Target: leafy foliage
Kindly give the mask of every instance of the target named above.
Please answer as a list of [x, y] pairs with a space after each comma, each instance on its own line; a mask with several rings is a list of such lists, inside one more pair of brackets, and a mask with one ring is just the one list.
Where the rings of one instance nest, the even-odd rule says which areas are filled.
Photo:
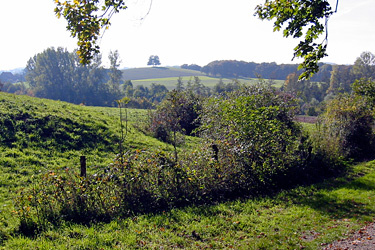
[[341, 95], [327, 103], [327, 111], [320, 118], [319, 129], [315, 136], [317, 147], [324, 151], [329, 155], [349, 159], [362, 160], [372, 156], [374, 152], [373, 146], [374, 140], [373, 126], [374, 122], [374, 118], [372, 110], [370, 109], [366, 100], [359, 96], [352, 96], [347, 94], [345, 95]]
[[[110, 79], [108, 80], [107, 76], [108, 71], [101, 66], [101, 57], [97, 56], [91, 64], [83, 66], [79, 64], [77, 56], [62, 48], [49, 48], [44, 51], [36, 55], [28, 61], [26, 78], [32, 88], [35, 96], [40, 97], [66, 101], [77, 104], [83, 103], [87, 105], [93, 105], [112, 106], [114, 101], [120, 98], [119, 83], [121, 71], [114, 71], [117, 70], [113, 65], [110, 70]], [[114, 79], [114, 74], [117, 74], [116, 79]]]
[[[202, 134], [213, 142], [212, 143], [218, 147], [219, 158], [226, 158], [228, 154], [237, 165], [243, 166], [245, 175], [257, 182], [270, 184], [274, 182], [276, 176], [280, 175], [289, 168], [300, 164], [304, 160], [300, 156], [301, 152], [299, 147], [302, 137], [301, 131], [297, 124], [292, 121], [295, 113], [295, 102], [292, 96], [287, 94], [279, 93], [274, 89], [270, 87], [259, 85], [252, 86], [244, 86], [240, 89], [223, 97], [219, 97], [211, 98], [204, 107], [202, 114]], [[254, 185], [250, 181], [247, 185]]]
[[374, 108], [375, 106], [375, 81], [373, 80], [362, 78], [357, 80], [356, 80], [353, 85], [353, 91], [355, 95], [361, 96], [367, 100], [370, 107]]
[[[274, 31], [280, 31], [283, 27], [283, 35], [286, 37], [301, 38], [304, 34], [304, 38], [295, 48], [294, 57], [300, 57], [304, 59], [299, 68], [300, 69], [306, 69], [300, 76], [301, 79], [306, 79], [310, 77], [319, 70], [318, 62], [327, 55], [326, 52], [327, 44], [323, 43], [327, 41], [327, 37], [321, 44], [314, 43], [325, 30], [325, 26], [322, 22], [321, 19], [325, 18], [327, 20], [333, 13], [330, 5], [327, 0], [315, 0], [311, 1], [307, 0], [266, 0], [264, 4], [256, 7], [256, 15], [263, 20], [265, 19], [270, 20], [275, 19], [274, 26]], [[307, 30], [302, 30], [307, 26]]]
[[77, 43], [79, 47], [77, 54], [79, 55], [81, 64], [89, 64], [96, 54], [99, 54], [100, 45], [97, 45], [97, 41], [100, 35], [101, 29], [106, 29], [111, 25], [110, 20], [114, 13], [127, 8], [124, 0], [108, 0], [104, 1], [96, 0], [69, 0], [65, 1], [55, 0], [56, 6], [55, 13], [58, 18], [62, 16], [68, 21], [67, 30], [70, 31], [72, 37], [77, 37], [78, 41]]
[[189, 91], [178, 91], [174, 90], [168, 94], [167, 98], [159, 105], [155, 111], [150, 114], [149, 130], [153, 136], [166, 142], [171, 141], [172, 137], [171, 132], [173, 131], [177, 131], [185, 133], [188, 135], [192, 135], [194, 131], [199, 125], [198, 116], [201, 109], [201, 98]]
[[160, 61], [159, 56], [155, 55], [151, 55], [149, 58], [147, 65], [149, 65], [156, 66], [161, 64]]

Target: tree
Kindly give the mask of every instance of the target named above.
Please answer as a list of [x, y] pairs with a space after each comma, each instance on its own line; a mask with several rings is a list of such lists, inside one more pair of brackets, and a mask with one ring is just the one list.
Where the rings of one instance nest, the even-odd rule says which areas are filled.
[[183, 78], [180, 76], [179, 77], [177, 80], [176, 90], [178, 91], [182, 91], [184, 88]]
[[66, 101], [77, 104], [84, 103], [87, 105], [97, 105], [108, 106], [112, 105], [114, 100], [118, 99], [118, 91], [113, 92], [108, 83], [112, 80], [107, 78], [109, 71], [101, 66], [101, 54], [96, 54], [89, 65], [80, 65], [78, 57], [76, 53], [71, 53], [63, 48], [50, 48], [36, 55], [29, 60], [26, 67], [27, 71], [26, 78], [36, 96], [50, 99]]
[[369, 104], [371, 108], [374, 108], [375, 106], [375, 81], [364, 78], [362, 78], [357, 80], [356, 80], [353, 85], [353, 93], [358, 96], [360, 96], [368, 101]]
[[109, 75], [110, 79], [108, 83], [110, 89], [113, 94], [113, 95], [118, 96], [119, 99], [120, 97], [120, 85], [123, 81], [122, 80], [122, 72], [119, 68], [120, 64], [121, 63], [119, 54], [117, 50], [115, 51], [110, 51], [108, 58], [109, 58], [110, 62], [110, 66]]
[[375, 78], [375, 55], [370, 52], [367, 51], [362, 53], [361, 54], [356, 60], [353, 66], [353, 72], [356, 76], [360, 78], [364, 78], [368, 79]]
[[353, 73], [352, 66], [348, 65], [334, 65], [333, 68], [332, 73], [331, 71], [330, 85], [327, 91], [328, 93], [337, 94], [337, 93], [350, 92], [352, 83], [354, 82], [355, 78], [354, 74]]
[[[327, 0], [265, 0], [265, 4], [257, 6], [255, 15], [264, 20], [270, 20], [275, 19], [274, 26], [274, 31], [280, 31], [282, 28], [284, 37], [301, 38], [304, 34], [304, 39], [300, 41], [298, 45], [294, 49], [294, 57], [299, 57], [305, 60], [300, 64], [299, 69], [306, 69], [300, 76], [300, 79], [310, 78], [313, 74], [318, 72], [319, 68], [318, 62], [324, 57], [328, 55], [326, 54], [327, 44], [327, 27], [326, 23], [328, 19], [334, 12]], [[326, 33], [326, 38], [320, 43], [314, 43], [325, 31]], [[337, 9], [338, 0], [337, 0], [336, 11]]]
[[158, 56], [156, 55], [151, 55], [149, 58], [147, 65], [149, 65], [156, 66], [161, 64]]
[[34, 90], [35, 95], [38, 97], [48, 98], [56, 100], [62, 100], [70, 102], [74, 102], [75, 98], [74, 84], [78, 81], [71, 81], [74, 79], [73, 70], [76, 66], [75, 58], [64, 48], [49, 48], [29, 59], [26, 68], [27, 70], [26, 79]]
[[200, 124], [198, 119], [201, 108], [201, 97], [190, 91], [180, 91], [174, 90], [169, 92], [163, 102], [158, 105], [155, 112], [151, 113], [149, 129], [153, 136], [164, 141], [172, 141], [174, 135], [170, 132], [183, 132], [189, 135], [193, 135], [195, 130]]

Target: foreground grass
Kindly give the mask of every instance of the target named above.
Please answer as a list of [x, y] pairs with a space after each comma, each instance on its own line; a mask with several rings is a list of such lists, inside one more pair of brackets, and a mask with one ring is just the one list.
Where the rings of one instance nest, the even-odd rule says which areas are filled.
[[319, 184], [305, 187], [299, 187], [285, 191], [273, 196], [233, 201], [211, 206], [189, 207], [182, 209], [175, 209], [158, 214], [140, 215], [119, 220], [115, 220], [107, 224], [97, 224], [90, 226], [67, 224], [59, 228], [45, 232], [35, 238], [29, 238], [17, 235], [11, 235], [0, 245], [0, 249], [136, 249], [140, 248], [149, 249], [204, 249], [208, 248], [222, 249], [318, 249], [337, 239], [347, 237], [353, 230], [357, 230], [365, 223], [374, 219], [375, 211], [375, 161], [354, 166], [348, 175]]

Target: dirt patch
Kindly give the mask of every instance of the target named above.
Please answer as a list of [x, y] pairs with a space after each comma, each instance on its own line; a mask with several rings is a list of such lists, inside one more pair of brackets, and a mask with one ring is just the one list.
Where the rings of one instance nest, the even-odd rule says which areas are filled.
[[354, 249], [361, 250], [371, 250], [375, 249], [375, 223], [373, 222], [367, 224], [358, 231], [354, 233], [348, 238], [342, 239], [334, 242], [330, 244], [325, 245], [322, 249], [327, 250], [350, 250]]

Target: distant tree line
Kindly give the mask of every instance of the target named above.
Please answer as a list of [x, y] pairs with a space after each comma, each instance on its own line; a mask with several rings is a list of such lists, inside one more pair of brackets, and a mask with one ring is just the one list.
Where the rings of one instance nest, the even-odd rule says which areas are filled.
[[166, 96], [169, 91], [164, 85], [153, 83], [151, 84], [150, 88], [139, 85], [134, 87], [132, 82], [129, 80], [122, 84], [122, 92], [124, 96], [129, 98], [130, 100], [126, 107], [145, 109], [154, 108], [154, 105], [160, 103]]
[[19, 73], [6, 72], [2, 72], [0, 75], [0, 91], [11, 93], [22, 94], [26, 94], [27, 92], [27, 87], [25, 83], [25, 75], [24, 71]]
[[192, 64], [188, 65], [189, 64], [184, 64], [180, 66], [182, 67], [180, 68], [184, 69], [188, 69], [192, 70], [201, 71], [202, 69], [202, 67], [196, 64]]
[[[232, 78], [239, 78], [243, 77], [256, 78], [260, 76], [265, 79], [270, 79], [285, 80], [287, 76], [291, 73], [296, 73], [301, 74], [303, 70], [298, 70], [298, 64], [281, 64], [279, 65], [273, 62], [271, 63], [258, 63], [241, 61], [233, 60], [217, 60], [219, 61], [214, 61], [201, 68], [200, 71], [207, 74], [215, 77]], [[312, 81], [325, 81], [330, 75], [330, 70], [332, 69], [332, 65], [326, 64], [321, 63], [319, 72], [313, 76]], [[194, 68], [189, 65], [184, 65], [180, 67], [198, 70], [199, 66]]]
[[0, 81], [4, 83], [14, 83], [21, 82], [25, 81], [25, 73], [23, 72], [19, 73], [5, 72], [1, 72], [0, 77]]
[[78, 56], [75, 52], [69, 52], [63, 48], [49, 48], [29, 59], [26, 68], [26, 79], [30, 86], [35, 96], [49, 99], [65, 101], [77, 104], [83, 103], [89, 105], [111, 106], [115, 100], [120, 98], [121, 71], [117, 68], [118, 62], [118, 55], [115, 53], [110, 53], [109, 58], [111, 62], [111, 69], [105, 69], [101, 64], [101, 55], [96, 56], [92, 62], [88, 65], [84, 65], [80, 64]]
[[353, 84], [356, 80], [363, 79], [375, 79], [375, 55], [370, 52], [363, 52], [356, 60], [353, 65], [323, 65], [320, 69], [319, 73], [321, 77], [321, 81], [308, 80], [299, 80], [299, 76], [298, 73], [290, 73], [287, 77], [283, 86], [282, 89], [286, 91], [293, 92], [299, 97], [301, 106], [301, 114], [315, 115], [322, 112], [323, 112], [324, 102], [333, 99], [337, 96], [346, 93], [351, 93], [352, 91]]

